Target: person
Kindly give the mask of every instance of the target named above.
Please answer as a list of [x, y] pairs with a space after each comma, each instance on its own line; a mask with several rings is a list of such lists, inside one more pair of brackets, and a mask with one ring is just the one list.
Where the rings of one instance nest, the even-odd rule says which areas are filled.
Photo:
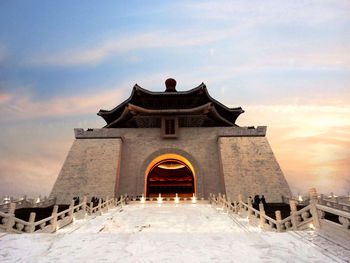
[[95, 197], [95, 200], [93, 206], [94, 207], [98, 206], [99, 200], [99, 198]]
[[79, 203], [79, 198], [80, 197], [76, 196], [73, 198], [74, 202], [74, 206], [78, 205]]
[[267, 207], [267, 205], [264, 195], [262, 195], [261, 199], [260, 199], [263, 205], [264, 209], [265, 211]]
[[254, 198], [253, 208], [257, 210], [259, 210], [259, 207], [260, 199], [259, 195], [255, 195]]

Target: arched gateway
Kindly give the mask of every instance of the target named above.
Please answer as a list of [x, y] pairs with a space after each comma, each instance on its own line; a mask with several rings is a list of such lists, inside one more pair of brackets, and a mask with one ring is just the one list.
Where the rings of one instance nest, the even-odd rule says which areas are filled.
[[107, 122], [103, 128], [83, 129], [75, 129], [75, 139], [52, 190], [51, 197], [56, 197], [58, 203], [69, 204], [74, 196], [90, 198], [94, 196], [102, 198], [124, 195], [135, 196], [143, 194], [150, 197], [160, 193], [164, 196], [173, 196], [177, 193], [184, 197], [195, 193], [197, 197], [207, 199], [210, 193], [223, 193], [232, 200], [236, 200], [240, 193], [244, 200], [257, 194], [263, 194], [268, 202], [281, 202], [281, 196], [291, 196], [290, 190], [266, 137], [266, 126], [254, 127], [241, 127], [236, 124], [237, 118], [244, 112], [241, 107], [229, 108], [210, 96], [204, 83], [192, 89], [184, 91], [177, 91], [175, 79], [169, 79], [165, 82], [167, 90], [154, 92], [142, 88], [136, 84], [133, 88], [129, 98], [110, 110], [101, 110], [97, 113]]
[[175, 196], [176, 192], [180, 197], [189, 197], [196, 193], [195, 172], [191, 163], [187, 159], [180, 155], [176, 154], [164, 154], [156, 158], [148, 165], [145, 176], [145, 195], [148, 197], [154, 197], [159, 195], [159, 192], [163, 196]]

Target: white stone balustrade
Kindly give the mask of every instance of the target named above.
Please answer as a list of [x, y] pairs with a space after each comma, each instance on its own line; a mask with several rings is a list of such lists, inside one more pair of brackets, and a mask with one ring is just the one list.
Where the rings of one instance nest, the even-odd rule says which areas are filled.
[[[242, 213], [247, 215], [251, 223], [257, 222], [257, 218], [258, 220], [260, 228], [264, 230], [271, 230], [279, 232], [291, 230], [321, 229], [332, 232], [346, 239], [350, 239], [350, 213], [332, 208], [328, 206], [320, 205], [317, 193], [315, 188], [311, 188], [309, 192], [310, 197], [309, 200], [309, 205], [297, 211], [297, 201], [289, 198], [290, 204], [291, 215], [284, 219], [282, 219], [280, 211], [275, 211], [276, 219], [270, 218], [265, 212], [262, 204], [259, 205], [259, 211], [253, 208], [251, 198], [248, 198], [247, 203], [243, 203], [241, 195], [238, 196], [238, 202], [229, 200], [219, 193], [217, 197], [213, 194], [209, 194], [209, 202], [213, 205], [224, 209], [229, 212]], [[324, 218], [326, 213], [332, 214], [338, 216], [339, 223], [333, 222]]]
[[54, 232], [59, 229], [73, 222], [74, 218], [79, 219], [83, 218], [86, 214], [93, 215], [91, 214], [101, 215], [103, 210], [107, 212], [107, 207], [118, 206], [123, 205], [127, 203], [127, 196], [121, 196], [119, 200], [105, 198], [107, 199], [103, 203], [99, 200], [99, 205], [95, 207], [87, 206], [86, 197], [83, 198], [83, 202], [75, 206], [74, 205], [74, 201], [72, 201], [68, 209], [58, 212], [58, 207], [56, 204], [54, 207], [51, 216], [35, 222], [36, 213], [31, 213], [30, 215], [29, 222], [16, 218], [14, 212], [15, 214], [16, 204], [14, 203], [10, 203], [8, 213], [0, 212], [0, 232], [17, 233], [41, 233], [49, 233]]

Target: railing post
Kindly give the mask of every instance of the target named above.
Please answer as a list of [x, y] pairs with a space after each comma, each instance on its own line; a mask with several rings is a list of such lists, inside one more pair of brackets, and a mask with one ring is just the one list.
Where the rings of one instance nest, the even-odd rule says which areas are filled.
[[100, 215], [101, 217], [102, 213], [101, 208], [102, 210], [101, 203], [101, 198], [99, 198], [98, 207], [98, 215]]
[[227, 198], [227, 208], [229, 213], [232, 213], [233, 211], [232, 204], [231, 203], [231, 199], [229, 198]]
[[226, 208], [226, 196], [224, 193], [222, 196], [222, 209], [225, 210]]
[[89, 211], [89, 215], [92, 215], [93, 213], [93, 202], [90, 202], [90, 206], [88, 207], [90, 207]]
[[35, 221], [36, 213], [32, 212], [31, 211], [29, 219], [29, 223], [30, 225], [25, 226], [25, 232], [29, 233], [33, 233], [35, 231], [35, 227], [34, 225]]
[[310, 211], [312, 216], [313, 222], [314, 227], [316, 228], [320, 228], [320, 223], [319, 216], [317, 210], [317, 192], [315, 188], [311, 188], [309, 189], [310, 203]]
[[11, 232], [13, 227], [15, 223], [14, 219], [15, 215], [16, 205], [15, 203], [10, 203], [9, 209], [8, 212], [9, 217], [7, 218], [6, 227], [6, 232], [10, 233]]
[[57, 217], [58, 209], [58, 205], [55, 205], [53, 209], [51, 222], [50, 222], [52, 226], [52, 228], [51, 232], [55, 232], [57, 229]]
[[296, 212], [297, 212], [296, 202], [294, 200], [290, 200], [289, 202], [290, 206], [291, 216], [291, 221], [293, 226], [293, 230], [297, 230], [297, 222], [298, 224]]
[[120, 199], [119, 200], [121, 208], [123, 205], [123, 195], [120, 195]]
[[86, 213], [87, 199], [87, 198], [85, 195], [83, 198], [82, 209], [84, 213], [85, 216]]
[[74, 202], [75, 204], [74, 200], [72, 200], [70, 205], [69, 208], [68, 217], [69, 215], [69, 221], [72, 221], [74, 216]]
[[247, 201], [248, 203], [248, 214], [249, 220], [251, 218], [252, 214], [252, 199], [250, 198], [249, 197]]
[[236, 213], [237, 215], [238, 209], [237, 203], [235, 200], [233, 203], [234, 208], [232, 209], [234, 209], [234, 213]]
[[105, 200], [106, 204], [106, 211], [110, 210], [109, 209], [109, 196], [106, 196], [106, 202]]
[[266, 229], [265, 228], [266, 219], [263, 217], [265, 214], [264, 205], [260, 202], [259, 204], [260, 220], [260, 226], [262, 229]]
[[278, 209], [276, 212], [275, 210], [275, 213], [277, 224], [276, 223], [277, 232], [282, 232], [282, 228], [281, 223], [282, 220], [281, 213]]
[[238, 202], [239, 202], [238, 206], [238, 210], [240, 211], [242, 207], [241, 208], [241, 204], [243, 201], [242, 196], [240, 193], [238, 196]]

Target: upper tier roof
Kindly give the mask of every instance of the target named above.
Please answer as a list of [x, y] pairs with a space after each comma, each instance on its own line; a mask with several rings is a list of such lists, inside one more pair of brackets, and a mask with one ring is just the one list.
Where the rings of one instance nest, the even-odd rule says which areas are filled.
[[161, 116], [177, 116], [179, 119], [179, 127], [197, 127], [236, 126], [235, 122], [239, 115], [244, 112], [241, 107], [233, 108], [229, 108], [214, 99], [210, 96], [204, 83], [203, 83], [196, 88], [186, 91], [176, 91], [174, 86], [174, 90], [163, 92], [153, 92], [142, 88], [136, 84], [133, 89], [130, 97], [112, 110], [100, 110], [97, 114], [103, 118], [107, 123], [106, 128], [156, 127], [160, 127], [160, 120]]

